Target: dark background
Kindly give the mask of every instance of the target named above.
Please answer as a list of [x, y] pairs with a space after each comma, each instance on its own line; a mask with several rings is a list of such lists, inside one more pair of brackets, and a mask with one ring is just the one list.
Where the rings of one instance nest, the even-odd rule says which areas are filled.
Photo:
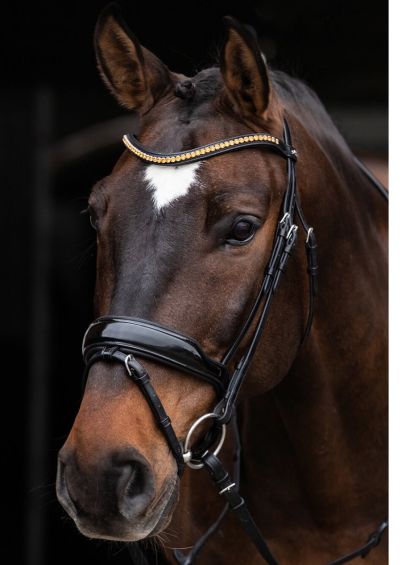
[[[97, 16], [105, 2], [10, 3], [2, 13], [0, 88], [1, 214], [2, 238], [1, 267], [2, 322], [0, 326], [3, 368], [2, 383], [2, 489], [2, 515], [8, 526], [2, 542], [2, 561], [38, 565], [74, 563], [79, 558], [91, 563], [129, 563], [121, 545], [86, 540], [78, 534], [57, 503], [54, 494], [55, 458], [73, 421], [80, 400], [82, 363], [80, 353], [81, 337], [92, 316], [92, 299], [96, 241], [85, 216], [80, 216], [92, 184], [110, 171], [122, 149], [120, 138], [135, 120], [119, 108], [104, 88], [97, 74], [91, 40]], [[216, 60], [223, 33], [221, 16], [230, 14], [256, 27], [262, 48], [271, 64], [305, 80], [317, 91], [357, 154], [372, 160], [379, 167], [385, 166], [387, 142], [387, 2], [322, 0], [281, 2], [252, 0], [241, 6], [219, 0], [215, 2], [172, 2], [163, 6], [156, 2], [121, 2], [126, 18], [142, 43], [155, 52], [172, 70], [191, 74]]]

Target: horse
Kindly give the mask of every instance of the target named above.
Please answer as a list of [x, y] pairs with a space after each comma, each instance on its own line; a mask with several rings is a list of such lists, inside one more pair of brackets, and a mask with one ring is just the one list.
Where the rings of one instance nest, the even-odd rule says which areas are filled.
[[[100, 76], [119, 103], [134, 114], [138, 136], [126, 135], [124, 151], [110, 174], [92, 188], [88, 209], [98, 242], [95, 305], [98, 320], [87, 331], [84, 347], [88, 376], [79, 411], [58, 459], [57, 497], [84, 536], [128, 543], [136, 554], [144, 539], [160, 540], [161, 563], [271, 563], [311, 565], [329, 562], [342, 563], [363, 555], [370, 564], [387, 563], [387, 415], [387, 209], [382, 190], [376, 190], [313, 91], [302, 82], [268, 66], [252, 31], [232, 18], [226, 18], [226, 34], [219, 64], [189, 77], [170, 71], [161, 60], [137, 41], [116, 7], [110, 6], [101, 13], [95, 30], [95, 49]], [[272, 296], [272, 309], [264, 315], [263, 297]], [[230, 404], [217, 410], [220, 395], [226, 395]], [[218, 483], [220, 497], [211, 479]]]

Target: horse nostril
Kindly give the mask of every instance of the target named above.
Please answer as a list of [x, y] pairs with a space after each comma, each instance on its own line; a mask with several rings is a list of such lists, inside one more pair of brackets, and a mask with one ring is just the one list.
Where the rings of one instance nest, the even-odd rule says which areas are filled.
[[134, 516], [142, 513], [151, 501], [154, 495], [154, 488], [151, 468], [145, 459], [136, 451], [132, 449], [131, 458], [124, 461], [119, 461], [117, 456], [113, 458], [113, 464], [117, 474], [117, 484], [116, 488], [118, 509], [121, 515], [128, 519]]
[[57, 496], [60, 502], [70, 516], [78, 523], [90, 525], [86, 531], [94, 531], [96, 523], [98, 531], [111, 532], [112, 525], [128, 521], [133, 522], [143, 514], [153, 499], [155, 494], [153, 475], [152, 469], [145, 458], [134, 448], [127, 447], [120, 450], [107, 453], [92, 465], [85, 465], [79, 461], [77, 451], [61, 452], [58, 462], [57, 485]]
[[125, 464], [118, 466], [117, 492], [118, 496], [125, 496], [129, 498], [133, 498], [142, 493], [144, 489], [144, 473], [139, 464], [135, 461], [132, 461]]

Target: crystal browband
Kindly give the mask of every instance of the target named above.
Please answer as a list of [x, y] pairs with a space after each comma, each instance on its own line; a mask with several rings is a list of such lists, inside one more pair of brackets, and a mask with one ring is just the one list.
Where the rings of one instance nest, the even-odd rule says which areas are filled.
[[151, 151], [142, 146], [134, 134], [127, 134], [123, 136], [123, 141], [128, 150], [141, 159], [146, 162], [162, 165], [176, 166], [188, 162], [200, 161], [220, 154], [242, 149], [246, 147], [265, 146], [283, 155], [285, 158], [296, 159], [296, 151], [295, 149], [276, 137], [265, 133], [260, 133], [256, 134], [249, 134], [229, 138], [196, 148], [181, 152], [164, 154]]

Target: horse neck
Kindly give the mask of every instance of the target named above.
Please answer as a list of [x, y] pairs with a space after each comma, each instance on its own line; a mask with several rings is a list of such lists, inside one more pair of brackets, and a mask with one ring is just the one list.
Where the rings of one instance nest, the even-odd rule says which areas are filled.
[[[386, 252], [383, 232], [386, 218], [386, 204], [374, 188], [355, 171], [349, 172], [358, 183], [349, 186], [348, 179], [339, 178], [328, 165], [313, 192], [320, 194], [318, 205], [311, 201], [312, 196], [302, 198], [303, 208], [312, 211], [311, 223], [315, 228], [318, 240], [320, 273], [316, 312], [311, 334], [283, 381], [268, 393], [245, 402], [241, 408], [244, 475], [247, 479], [246, 488], [254, 485], [250, 494], [256, 512], [265, 513], [273, 524], [292, 527], [292, 515], [300, 525], [319, 523], [331, 528], [369, 522], [376, 525], [386, 514], [386, 444], [387, 342], [386, 319]], [[269, 504], [263, 504], [267, 496]]]

